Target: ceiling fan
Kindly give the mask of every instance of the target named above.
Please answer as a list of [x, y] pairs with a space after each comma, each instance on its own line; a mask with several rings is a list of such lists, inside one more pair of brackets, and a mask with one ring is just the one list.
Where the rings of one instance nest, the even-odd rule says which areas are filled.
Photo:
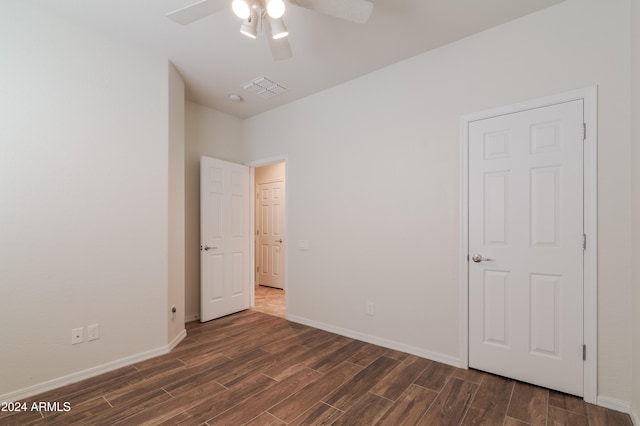
[[[232, 8], [235, 14], [243, 21], [240, 32], [248, 37], [257, 38], [258, 31], [265, 33], [274, 60], [284, 60], [292, 57], [292, 53], [288, 38], [288, 31], [283, 20], [286, 5], [284, 0], [232, 0]], [[285, 0], [289, 4], [346, 20], [357, 23], [366, 23], [373, 9], [373, 0]], [[215, 13], [227, 7], [229, 0], [202, 0], [169, 13], [165, 16], [180, 24], [186, 25]]]

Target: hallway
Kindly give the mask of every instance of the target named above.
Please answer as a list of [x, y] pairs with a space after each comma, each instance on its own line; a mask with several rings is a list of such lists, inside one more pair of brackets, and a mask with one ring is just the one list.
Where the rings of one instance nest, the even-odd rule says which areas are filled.
[[255, 306], [252, 310], [275, 316], [282, 318], [285, 318], [285, 294], [284, 290], [257, 285], [255, 288]]

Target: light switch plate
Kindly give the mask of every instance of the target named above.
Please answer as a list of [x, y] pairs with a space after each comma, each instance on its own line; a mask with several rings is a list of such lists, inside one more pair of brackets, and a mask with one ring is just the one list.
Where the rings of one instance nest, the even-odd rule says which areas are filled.
[[99, 339], [99, 324], [92, 324], [94, 325], [89, 325], [87, 329], [87, 333], [88, 335], [86, 340], [91, 341]]

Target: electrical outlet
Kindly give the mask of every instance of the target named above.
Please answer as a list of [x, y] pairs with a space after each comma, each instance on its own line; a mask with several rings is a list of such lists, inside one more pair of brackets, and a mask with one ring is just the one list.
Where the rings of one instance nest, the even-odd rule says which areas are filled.
[[88, 335], [86, 340], [91, 341], [99, 339], [99, 324], [88, 325], [87, 331]]
[[370, 316], [374, 316], [375, 314], [375, 306], [374, 302], [367, 302], [366, 307], [366, 314]]
[[76, 329], [72, 329], [72, 337], [71, 341], [72, 345], [74, 344], [78, 344], [83, 342], [83, 328], [74, 328]]

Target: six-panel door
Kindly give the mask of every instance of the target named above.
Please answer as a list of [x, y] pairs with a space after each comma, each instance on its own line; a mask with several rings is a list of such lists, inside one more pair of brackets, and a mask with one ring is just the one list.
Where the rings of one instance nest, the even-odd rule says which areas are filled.
[[583, 331], [583, 101], [578, 100], [472, 122], [469, 126], [469, 246], [470, 256], [477, 254], [492, 260], [469, 261], [469, 366], [475, 368], [576, 395], [583, 395], [583, 364], [582, 355]]
[[284, 230], [285, 198], [285, 188], [284, 181], [280, 180], [272, 182], [259, 184], [257, 189], [258, 211], [257, 229], [258, 233], [257, 253], [258, 259], [258, 284], [283, 289], [284, 285], [284, 247], [285, 239]]
[[250, 228], [249, 168], [243, 165], [206, 157], [201, 157], [201, 322], [207, 321], [250, 308]]

